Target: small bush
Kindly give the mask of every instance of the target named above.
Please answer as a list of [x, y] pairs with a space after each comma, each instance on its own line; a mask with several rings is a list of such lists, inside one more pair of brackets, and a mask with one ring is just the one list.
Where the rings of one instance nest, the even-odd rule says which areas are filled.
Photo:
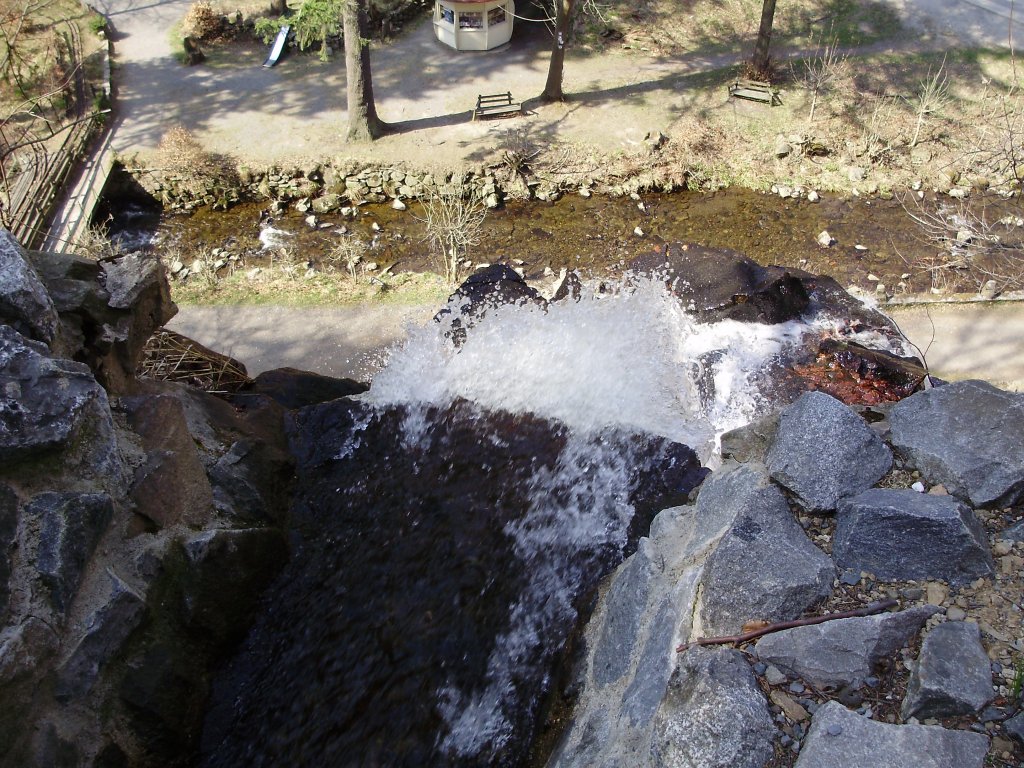
[[254, 33], [264, 44], [268, 45], [274, 40], [282, 26], [288, 22], [284, 17], [273, 18], [261, 17], [256, 20], [254, 26]]
[[167, 131], [162, 138], [158, 148], [158, 157], [162, 172], [179, 176], [179, 187], [199, 198], [216, 187], [233, 184], [237, 179], [237, 170], [228, 157], [206, 151], [196, 138], [182, 126], [174, 126]]
[[106, 33], [107, 27], [107, 19], [102, 15], [97, 13], [90, 16], [88, 20], [88, 26], [92, 33], [98, 35]]
[[190, 36], [200, 39], [207, 39], [219, 35], [222, 25], [222, 17], [215, 12], [211, 4], [205, 0], [196, 0], [189, 8], [182, 22], [182, 33], [186, 36]]

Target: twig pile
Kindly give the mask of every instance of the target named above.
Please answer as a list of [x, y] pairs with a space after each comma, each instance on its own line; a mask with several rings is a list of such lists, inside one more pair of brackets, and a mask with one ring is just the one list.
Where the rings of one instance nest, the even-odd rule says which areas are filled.
[[213, 394], [224, 395], [235, 393], [250, 381], [246, 369], [242, 363], [232, 358], [213, 351], [195, 341], [175, 332], [160, 328], [151, 336], [144, 349], [138, 372], [139, 377], [181, 382]]

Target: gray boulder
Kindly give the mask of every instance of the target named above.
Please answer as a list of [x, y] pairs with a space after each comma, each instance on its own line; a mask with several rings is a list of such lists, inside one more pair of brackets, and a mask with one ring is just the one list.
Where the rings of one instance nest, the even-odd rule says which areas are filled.
[[871, 487], [892, 467], [892, 456], [889, 449], [863, 419], [838, 400], [822, 392], [807, 392], [782, 412], [778, 428], [765, 462], [773, 479], [796, 494], [801, 503], [810, 511], [832, 511], [840, 500]]
[[9, 231], [0, 228], [0, 319], [28, 337], [49, 344], [55, 339], [59, 322], [58, 316], [52, 301], [39, 277], [25, 259], [21, 248]]
[[88, 425], [89, 439], [83, 449], [98, 456], [115, 454], [112, 419], [105, 391], [98, 384], [87, 366], [67, 360], [50, 358], [44, 345], [27, 340], [9, 326], [0, 325], [0, 461], [10, 464], [68, 444]]
[[78, 590], [86, 564], [113, 516], [113, 502], [107, 494], [44, 493], [35, 497], [25, 506], [24, 515], [31, 527], [38, 527], [38, 546], [35, 562], [36, 569], [47, 588], [54, 608], [61, 613], [65, 612]]
[[940, 579], [955, 585], [963, 585], [975, 579], [994, 575], [994, 565], [984, 529], [972, 510], [952, 497], [923, 494], [910, 490], [873, 489], [840, 503], [833, 543], [833, 556], [839, 568], [870, 572], [886, 580]]
[[70, 656], [57, 670], [54, 694], [59, 702], [64, 703], [83, 697], [91, 691], [105, 666], [122, 648], [125, 642], [143, 619], [146, 608], [144, 600], [109, 570], [110, 589], [105, 602], [92, 613], [86, 622], [84, 631], [74, 644]]
[[982, 768], [990, 741], [986, 736], [968, 731], [913, 725], [893, 725], [880, 723], [849, 711], [838, 702], [829, 701], [817, 710], [795, 768], [906, 768]]
[[752, 461], [764, 463], [769, 449], [774, 439], [778, 429], [780, 416], [779, 412], [775, 412], [764, 418], [729, 431], [723, 434], [720, 439], [722, 459], [731, 459], [740, 463], [746, 463]]
[[999, 507], [1012, 505], [1024, 498], [1024, 430], [1014, 427], [1024, 423], [1024, 395], [1004, 392], [982, 381], [963, 381], [921, 392], [894, 405], [890, 413], [892, 443], [930, 482], [943, 484], [951, 493], [969, 500], [974, 507]]
[[920, 606], [903, 611], [872, 616], [834, 620], [817, 625], [793, 628], [764, 636], [756, 643], [756, 653], [761, 660], [818, 687], [839, 687], [860, 682], [872, 674], [880, 663], [887, 661], [919, 631], [925, 622], [938, 608], [934, 606]]
[[648, 540], [643, 540], [635, 555], [629, 558], [617, 571], [607, 594], [607, 613], [595, 646], [593, 661], [593, 677], [597, 687], [601, 688], [621, 678], [628, 670], [648, 597], [654, 568], [648, 553], [650, 549]]
[[780, 490], [772, 484], [761, 465], [747, 464], [728, 472], [717, 473], [706, 482], [698, 499], [698, 516], [712, 518], [727, 512], [728, 527], [717, 546], [708, 558], [700, 580], [701, 598], [697, 611], [699, 631], [706, 636], [735, 633], [750, 619], [781, 621], [796, 618], [831, 594], [835, 569], [829, 557], [812, 544], [793, 516]]
[[934, 627], [925, 637], [918, 660], [913, 670], [902, 709], [903, 718], [943, 717], [970, 714], [981, 710], [994, 696], [989, 660], [980, 640], [980, 630], [977, 624], [957, 621], [948, 621]]
[[765, 699], [743, 654], [738, 651], [721, 647], [694, 647], [681, 655], [668, 686], [668, 691], [656, 715], [654, 735], [651, 746], [651, 766], [667, 768], [762, 768], [773, 755], [773, 743], [777, 734]]
[[170, 297], [169, 287], [161, 264], [155, 256], [139, 254], [124, 256], [112, 261], [97, 262], [67, 254], [33, 252], [26, 252], [26, 258], [40, 276], [54, 302], [60, 317], [59, 340], [51, 347], [57, 354], [87, 363], [100, 383], [111, 393], [120, 393], [134, 389], [135, 374], [146, 342], [155, 330], [173, 317], [177, 310]]
[[1024, 541], [1024, 520], [1022, 520], [1007, 528], [1000, 534], [1001, 538], [1016, 541]]
[[1016, 715], [1005, 722], [1004, 727], [1007, 734], [1012, 738], [1016, 740], [1019, 744], [1024, 745], [1024, 711]]

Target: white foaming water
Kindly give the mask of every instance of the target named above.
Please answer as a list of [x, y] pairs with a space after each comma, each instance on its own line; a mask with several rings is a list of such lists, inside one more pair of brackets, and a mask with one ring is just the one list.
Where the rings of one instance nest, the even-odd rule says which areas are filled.
[[[800, 322], [769, 326], [728, 321], [712, 324], [696, 322], [658, 282], [643, 280], [614, 294], [552, 304], [546, 310], [537, 306], [500, 306], [491, 310], [469, 330], [464, 346], [457, 348], [444, 335], [449, 323], [432, 323], [413, 332], [404, 346], [394, 352], [387, 367], [376, 376], [366, 399], [373, 404], [445, 404], [461, 397], [486, 409], [532, 414], [559, 421], [586, 435], [610, 427], [648, 432], [690, 445], [707, 461], [716, 435], [754, 418], [760, 404], [748, 380], [774, 356], [810, 328]], [[715, 383], [710, 398], [703, 401], [698, 386], [701, 379]]]
[[281, 247], [287, 245], [289, 238], [293, 237], [293, 233], [278, 229], [268, 224], [262, 227], [260, 230], [258, 238], [262, 246], [262, 250], [267, 250]]
[[711, 324], [697, 322], [659, 282], [643, 278], [611, 294], [549, 305], [500, 306], [471, 321], [465, 342], [458, 348], [444, 335], [459, 314], [455, 306], [449, 319], [415, 330], [375, 379], [364, 400], [378, 406], [401, 405], [409, 407], [403, 427], [407, 443], [416, 443], [427, 436], [426, 408], [465, 399], [485, 410], [532, 414], [567, 425], [570, 436], [554, 470], [538, 468], [529, 482], [532, 502], [525, 516], [505, 528], [518, 558], [529, 564], [529, 585], [508, 609], [509, 623], [489, 657], [486, 678], [471, 692], [449, 685], [438, 692], [438, 706], [449, 728], [439, 744], [446, 752], [487, 762], [511, 739], [515, 726], [510, 701], [536, 696], [536, 691], [517, 691], [517, 671], [525, 660], [557, 652], [559, 630], [575, 620], [574, 597], [596, 563], [593, 556], [579, 554], [624, 547], [633, 510], [629, 502], [636, 458], [627, 442], [602, 439], [609, 429], [658, 435], [693, 447], [704, 462], [714, 462], [718, 435], [756, 418], [763, 406], [752, 381], [786, 346], [823, 327], [794, 322], [772, 326], [727, 321]]

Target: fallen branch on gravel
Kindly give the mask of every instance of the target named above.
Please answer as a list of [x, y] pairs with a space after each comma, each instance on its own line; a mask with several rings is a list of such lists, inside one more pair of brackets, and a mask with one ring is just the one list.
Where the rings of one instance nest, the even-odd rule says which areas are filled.
[[861, 617], [880, 613], [898, 605], [898, 601], [891, 599], [872, 603], [860, 609], [771, 624], [742, 634], [698, 639], [693, 642], [680, 645], [676, 648], [676, 653], [681, 653], [694, 646], [699, 646], [719, 644], [731, 644], [738, 645], [757, 638], [763, 635], [801, 626], [814, 625], [837, 619]]

